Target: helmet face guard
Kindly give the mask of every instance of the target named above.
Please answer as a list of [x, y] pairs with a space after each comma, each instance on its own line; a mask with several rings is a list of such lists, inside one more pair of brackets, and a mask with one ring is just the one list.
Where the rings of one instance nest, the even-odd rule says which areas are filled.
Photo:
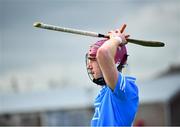
[[105, 81], [103, 77], [95, 79], [92, 73], [91, 69], [88, 68], [88, 67], [90, 60], [88, 57], [88, 52], [85, 57], [86, 65], [87, 72], [89, 77], [91, 81], [98, 85], [102, 86], [106, 85]]

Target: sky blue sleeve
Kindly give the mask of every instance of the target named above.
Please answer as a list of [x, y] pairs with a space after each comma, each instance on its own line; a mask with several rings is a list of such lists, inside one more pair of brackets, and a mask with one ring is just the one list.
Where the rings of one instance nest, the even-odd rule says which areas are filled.
[[118, 80], [116, 84], [116, 86], [113, 92], [114, 94], [120, 97], [123, 97], [125, 92], [126, 82], [126, 80], [124, 76], [123, 76], [121, 72], [119, 72], [118, 76]]
[[131, 98], [137, 97], [138, 95], [138, 89], [135, 83], [136, 78], [128, 76], [121, 75], [123, 74], [119, 72], [118, 76], [118, 80], [116, 84], [115, 88], [113, 92], [114, 95], [121, 98], [121, 99], [125, 99], [126, 97]]

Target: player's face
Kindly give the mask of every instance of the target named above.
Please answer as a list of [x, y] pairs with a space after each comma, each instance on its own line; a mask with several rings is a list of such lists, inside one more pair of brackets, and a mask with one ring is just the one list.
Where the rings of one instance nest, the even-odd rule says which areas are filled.
[[91, 70], [91, 73], [95, 79], [97, 79], [101, 77], [102, 77], [102, 73], [98, 64], [98, 63], [95, 58], [88, 58], [88, 61], [87, 68]]

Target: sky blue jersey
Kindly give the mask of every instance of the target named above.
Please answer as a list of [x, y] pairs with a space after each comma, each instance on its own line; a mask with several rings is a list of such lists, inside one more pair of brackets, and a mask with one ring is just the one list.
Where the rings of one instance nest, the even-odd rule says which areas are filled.
[[136, 79], [132, 77], [124, 76], [120, 73], [119, 72], [118, 79], [115, 89], [112, 91], [108, 85], [104, 86], [103, 87], [100, 91], [98, 95], [95, 100], [94, 104], [95, 108], [95, 112], [91, 122], [91, 126], [131, 126], [135, 117], [135, 115], [137, 111], [139, 103], [138, 90], [137, 85], [136, 87], [135, 81]]

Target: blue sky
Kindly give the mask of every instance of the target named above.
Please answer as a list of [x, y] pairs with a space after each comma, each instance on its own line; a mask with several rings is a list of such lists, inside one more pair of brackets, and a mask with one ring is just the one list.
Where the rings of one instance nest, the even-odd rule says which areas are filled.
[[105, 33], [112, 29], [120, 27], [122, 23], [127, 23], [127, 27], [126, 32], [130, 34], [132, 38], [163, 41], [166, 43], [166, 47], [162, 48], [151, 48], [139, 46], [131, 44], [127, 44], [129, 55], [130, 55], [127, 70], [127, 74], [135, 76], [139, 80], [144, 80], [149, 79], [167, 68], [172, 64], [180, 64], [180, 24], [180, 1], [176, 0], [145, 0], [147, 1], [139, 0], [133, 1], [129, 0], [125, 1], [117, 0], [100, 0], [96, 1], [85, 0], [37, 0], [0, 0], [0, 33], [1, 37], [0, 42], [0, 87], [3, 91], [8, 92], [12, 82], [17, 82], [23, 91], [30, 89], [34, 90], [47, 89], [49, 84], [60, 84], [90, 86], [91, 83], [88, 78], [85, 67], [85, 54], [91, 44], [99, 39], [97, 38], [87, 37], [78, 35], [56, 32], [33, 28], [32, 24], [37, 21], [41, 21], [45, 23], [67, 27], [69, 27]]

